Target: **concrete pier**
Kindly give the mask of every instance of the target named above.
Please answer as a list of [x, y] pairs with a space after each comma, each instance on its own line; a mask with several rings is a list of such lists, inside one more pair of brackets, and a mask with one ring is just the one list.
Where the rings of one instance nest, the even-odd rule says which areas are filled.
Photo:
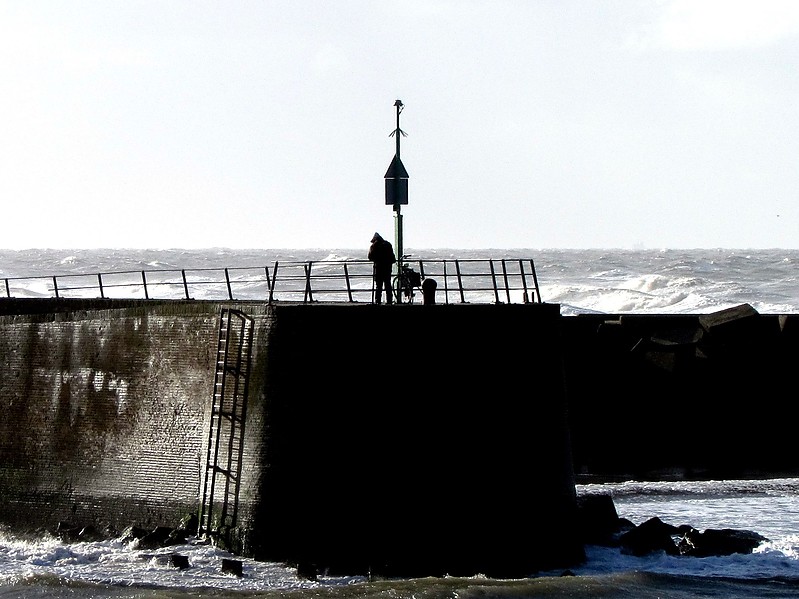
[[253, 318], [254, 328], [236, 522], [225, 541], [240, 554], [319, 570], [390, 575], [484, 574], [499, 577], [531, 575], [536, 570], [571, 566], [583, 557], [576, 525], [574, 481], [565, 406], [559, 311], [556, 305], [464, 305], [390, 306], [324, 304], [290, 305], [180, 301], [147, 303], [116, 300], [14, 300], [0, 306], [0, 392], [10, 407], [0, 429], [0, 490], [3, 522], [16, 528], [52, 528], [59, 520], [112, 528], [169, 526], [197, 510], [202, 500], [221, 308], [234, 308]]
[[213, 405], [218, 372], [221, 313], [236, 309], [253, 324], [246, 381], [246, 417], [229, 416], [241, 426], [242, 456], [235, 473], [235, 519], [219, 524], [220, 494], [210, 503], [209, 528], [222, 532], [212, 537], [242, 556], [294, 564], [303, 572], [408, 576], [484, 574], [495, 577], [517, 577], [577, 564], [584, 555], [576, 516], [575, 482], [612, 479], [715, 478], [798, 475], [788, 387], [799, 355], [799, 316], [761, 315], [746, 305], [712, 314], [668, 316], [604, 315], [561, 317], [557, 304], [393, 306], [243, 302], [0, 299], [0, 394], [6, 406], [0, 429], [0, 521], [14, 530], [52, 529], [60, 522], [120, 530], [131, 524], [145, 528], [174, 525], [205, 503], [211, 433], [220, 411]]

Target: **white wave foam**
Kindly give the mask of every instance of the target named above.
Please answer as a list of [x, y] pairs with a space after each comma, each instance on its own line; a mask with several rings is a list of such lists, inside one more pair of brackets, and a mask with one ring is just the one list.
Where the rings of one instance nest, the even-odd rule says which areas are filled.
[[[363, 581], [363, 577], [321, 577], [317, 582], [297, 577], [295, 569], [280, 564], [240, 558], [206, 544], [188, 544], [147, 551], [135, 549], [134, 544], [126, 544], [118, 540], [98, 542], [66, 543], [47, 537], [32, 541], [0, 535], [0, 585], [10, 585], [21, 579], [35, 580], [56, 577], [64, 581], [73, 581], [122, 586], [139, 586], [190, 589], [212, 588], [241, 591], [287, 590], [347, 584]], [[221, 571], [222, 558], [236, 559], [242, 562], [243, 574], [240, 578]], [[174, 554], [185, 556], [189, 563], [189, 568], [181, 569], [172, 566], [170, 558]]]

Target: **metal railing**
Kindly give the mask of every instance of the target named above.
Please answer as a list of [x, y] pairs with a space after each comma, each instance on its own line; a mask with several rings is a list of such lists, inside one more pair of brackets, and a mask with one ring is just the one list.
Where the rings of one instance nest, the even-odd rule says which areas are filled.
[[[372, 302], [374, 292], [372, 263], [366, 260], [323, 261], [278, 262], [262, 267], [132, 270], [90, 274], [70, 274], [28, 277], [10, 277], [2, 279], [6, 298], [26, 298], [43, 297], [58, 298], [174, 299], [243, 300], [302, 302]], [[435, 303], [542, 303], [533, 259], [405, 259], [402, 263], [418, 270], [422, 279], [431, 278], [436, 281]], [[421, 289], [415, 302], [422, 303]]]

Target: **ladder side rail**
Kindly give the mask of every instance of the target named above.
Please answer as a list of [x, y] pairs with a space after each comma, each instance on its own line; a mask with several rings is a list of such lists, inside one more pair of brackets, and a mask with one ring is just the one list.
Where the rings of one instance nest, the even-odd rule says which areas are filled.
[[[228, 525], [228, 509], [231, 479], [230, 447], [235, 434], [236, 426], [234, 419], [236, 396], [236, 388], [238, 381], [237, 367], [231, 359], [230, 343], [231, 337], [229, 333], [228, 351], [222, 365], [226, 382], [223, 395], [225, 408], [220, 414], [223, 420], [227, 425], [227, 435], [225, 440], [220, 439], [219, 445], [224, 447], [225, 453], [222, 457], [224, 465], [219, 467], [220, 457], [218, 451], [215, 460], [217, 472], [224, 472], [224, 482], [221, 491], [223, 498], [220, 517], [220, 523], [223, 527]], [[236, 343], [240, 343], [240, 334], [236, 334]], [[233, 374], [232, 381], [227, 376]], [[231, 319], [231, 330], [233, 329], [232, 318]]]
[[[210, 532], [211, 517], [216, 491], [217, 458], [219, 449], [219, 441], [223, 425], [222, 414], [224, 401], [225, 375], [223, 364], [229, 342], [230, 320], [230, 311], [224, 308], [221, 313], [216, 367], [215, 372], [215, 381], [211, 415], [211, 425], [209, 429], [208, 452], [206, 464], [206, 484], [208, 491], [204, 495], [204, 505], [207, 505], [208, 515], [207, 514], [208, 525], [207, 532]], [[210, 474], [210, 483], [207, 481]]]
[[234, 425], [230, 414], [226, 414], [228, 427], [227, 442], [220, 441], [220, 446], [224, 447], [227, 453], [224, 466], [216, 466], [216, 471], [224, 475], [221, 485], [220, 493], [222, 496], [222, 501], [220, 517], [219, 521], [221, 526], [229, 526], [228, 517], [230, 489], [232, 474], [230, 470], [230, 463], [229, 446], [234, 434]]
[[228, 520], [229, 498], [231, 494], [231, 484], [235, 485], [238, 474], [235, 468], [233, 448], [239, 428], [239, 423], [237, 423], [239, 395], [239, 386], [241, 378], [241, 359], [243, 343], [243, 324], [240, 316], [237, 312], [236, 317], [237, 322], [236, 327], [236, 352], [228, 352], [229, 359], [225, 366], [227, 372], [234, 373], [229, 395], [228, 409], [226, 415], [229, 421], [229, 434], [226, 440], [226, 453], [224, 457], [226, 477], [225, 478], [223, 512], [222, 522], [228, 525], [232, 525]]
[[231, 445], [231, 452], [234, 458], [236, 478], [231, 500], [227, 503], [232, 503], [232, 512], [230, 516], [230, 526], [236, 525], [237, 519], [241, 481], [241, 471], [243, 459], [245, 423], [246, 423], [247, 401], [249, 386], [249, 373], [251, 366], [252, 343], [254, 321], [250, 318], [243, 314], [242, 341], [240, 359], [241, 385], [240, 390], [238, 424], [236, 438], [237, 446]]
[[231, 407], [227, 413], [231, 430], [227, 440], [226, 472], [221, 521], [225, 527], [229, 528], [235, 526], [237, 518], [241, 468], [243, 452], [244, 419], [246, 415], [246, 403], [247, 385], [250, 365], [249, 360], [252, 337], [252, 320], [241, 312], [236, 310], [237, 322], [237, 342], [238, 350], [230, 355], [235, 364], [226, 366], [227, 371], [236, 373], [230, 395], [231, 399], [230, 403]]
[[218, 332], [218, 341], [216, 361], [214, 383], [212, 393], [212, 400], [206, 452], [202, 499], [200, 509], [198, 535], [208, 534], [210, 527], [210, 516], [211, 508], [208, 502], [209, 492], [213, 483], [213, 472], [211, 469], [211, 457], [214, 452], [215, 426], [217, 415], [217, 398], [221, 383], [218, 365], [220, 356], [223, 352], [222, 344], [223, 340], [222, 331], [224, 327], [226, 309], [220, 310], [220, 318]]
[[[204, 536], [211, 533], [211, 522], [213, 510], [214, 488], [215, 481], [214, 480], [215, 472], [212, 464], [207, 461], [204, 475], [203, 494], [200, 509], [198, 536]], [[215, 432], [218, 422], [214, 416], [211, 421], [209, 428], [211, 438], [215, 438]], [[212, 449], [210, 453], [214, 453]]]
[[[214, 393], [211, 414], [211, 425], [209, 429], [208, 454], [205, 474], [206, 478], [205, 487], [208, 492], [204, 492], [203, 509], [207, 511], [206, 519], [207, 523], [206, 534], [210, 533], [211, 523], [216, 487], [216, 478], [220, 440], [222, 431], [225, 389], [226, 385], [226, 375], [224, 367], [225, 356], [229, 345], [230, 327], [230, 312], [227, 308], [221, 312]], [[211, 478], [210, 485], [208, 481], [209, 474]]]

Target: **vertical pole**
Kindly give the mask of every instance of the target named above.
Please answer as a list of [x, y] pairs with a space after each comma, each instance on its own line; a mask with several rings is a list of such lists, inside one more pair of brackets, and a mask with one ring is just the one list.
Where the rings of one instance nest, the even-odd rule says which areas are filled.
[[404, 253], [403, 248], [403, 217], [401, 213], [400, 205], [396, 204], [394, 207], [395, 211], [395, 245], [398, 262], [401, 262]]
[[395, 103], [396, 111], [396, 130], [395, 134], [396, 138], [396, 150], [395, 152], [398, 159], [400, 158], [400, 137], [402, 133], [400, 127], [400, 114], [402, 110], [403, 106], [402, 102], [398, 99]]
[[394, 204], [395, 218], [395, 245], [397, 261], [395, 265], [396, 273], [396, 287], [394, 290], [397, 304], [402, 302], [402, 286], [401, 277], [398, 275], [401, 273], [403, 258], [403, 248], [402, 241], [403, 237], [402, 230], [402, 217], [400, 204]]
[[[396, 294], [397, 302], [401, 303], [401, 284], [399, 274], [401, 273], [402, 261], [404, 253], [403, 246], [403, 226], [401, 210], [401, 205], [397, 202], [393, 207], [395, 214], [395, 245], [397, 260], [396, 264], [397, 284]], [[400, 126], [400, 114], [404, 106], [399, 99], [395, 101], [396, 113], [396, 127], [395, 134], [396, 148], [395, 152], [397, 159], [400, 159], [400, 138], [402, 134]], [[396, 201], [399, 202], [399, 197]]]

